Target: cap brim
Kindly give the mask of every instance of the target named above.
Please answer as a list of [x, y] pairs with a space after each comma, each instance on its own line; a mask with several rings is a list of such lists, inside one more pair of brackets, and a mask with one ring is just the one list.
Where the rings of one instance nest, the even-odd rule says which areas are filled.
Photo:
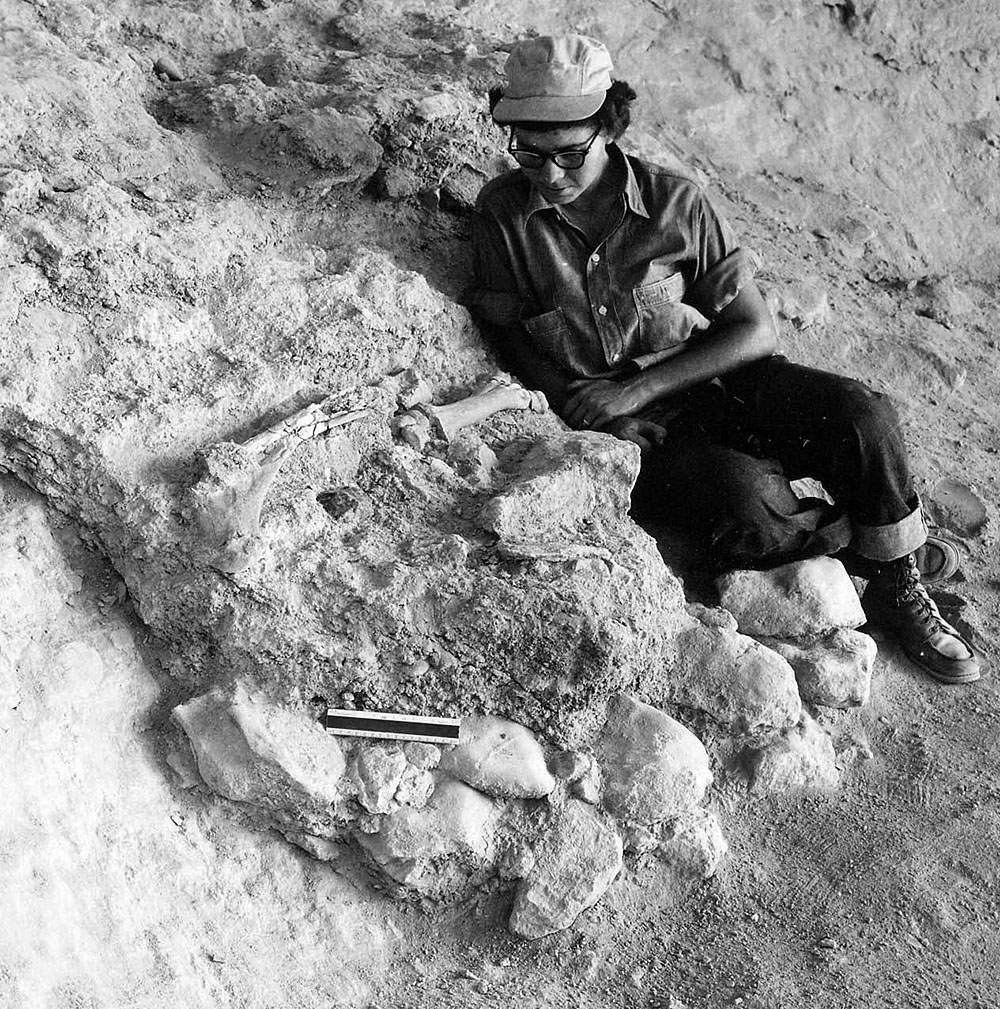
[[523, 98], [501, 98], [494, 108], [492, 115], [494, 120], [499, 123], [528, 122], [575, 122], [587, 119], [599, 110], [605, 101], [606, 91], [593, 94], [580, 96], [531, 96]]

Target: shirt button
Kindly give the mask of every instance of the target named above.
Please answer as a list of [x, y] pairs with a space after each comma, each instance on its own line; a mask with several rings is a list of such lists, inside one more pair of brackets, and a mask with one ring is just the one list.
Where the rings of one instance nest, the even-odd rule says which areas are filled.
[[595, 265], [599, 263], [601, 258], [599, 254], [595, 253], [590, 257], [591, 263]]
[[602, 316], [607, 316], [608, 310], [606, 306], [603, 305], [598, 308], [598, 314]]

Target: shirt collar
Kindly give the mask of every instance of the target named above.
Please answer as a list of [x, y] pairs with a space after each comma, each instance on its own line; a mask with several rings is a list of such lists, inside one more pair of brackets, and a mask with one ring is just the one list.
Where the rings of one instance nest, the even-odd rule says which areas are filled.
[[[643, 199], [634, 172], [630, 163], [618, 146], [615, 144], [608, 147], [609, 155], [614, 163], [620, 167], [624, 166], [624, 181], [618, 192], [624, 195], [629, 209], [641, 217], [651, 218]], [[534, 185], [532, 184], [526, 210], [526, 219], [530, 218], [536, 211], [551, 209], [558, 213], [558, 206], [552, 204], [544, 198]]]

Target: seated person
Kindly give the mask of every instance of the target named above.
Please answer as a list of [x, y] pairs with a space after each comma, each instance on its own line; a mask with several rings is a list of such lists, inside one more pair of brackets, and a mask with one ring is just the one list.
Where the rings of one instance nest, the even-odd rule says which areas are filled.
[[[605, 46], [581, 35], [529, 39], [514, 46], [506, 66], [507, 85], [490, 91], [492, 119], [509, 129], [508, 150], [520, 167], [484, 185], [473, 216], [474, 280], [472, 311], [506, 364], [530, 388], [540, 389], [571, 428], [605, 432], [637, 443], [644, 454], [633, 498], [633, 510], [688, 525], [704, 544], [718, 570], [771, 566], [815, 555], [838, 553], [853, 573], [869, 578], [862, 602], [870, 623], [895, 636], [910, 659], [942, 683], [963, 683], [979, 678], [979, 661], [968, 642], [942, 618], [921, 580], [916, 553], [927, 537], [895, 411], [887, 399], [856, 381], [791, 363], [776, 353], [776, 333], [754, 278], [755, 265], [699, 185], [682, 175], [627, 155], [618, 147], [635, 93], [626, 82], [611, 80], [612, 62]], [[797, 498], [788, 480], [807, 475], [819, 479], [837, 504]]]

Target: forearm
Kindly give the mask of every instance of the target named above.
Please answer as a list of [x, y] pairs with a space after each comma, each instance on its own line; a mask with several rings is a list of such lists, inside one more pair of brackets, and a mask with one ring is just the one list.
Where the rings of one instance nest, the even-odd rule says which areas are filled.
[[634, 405], [632, 413], [657, 400], [671, 396], [713, 378], [722, 376], [756, 360], [769, 356], [775, 351], [776, 343], [772, 327], [755, 321], [747, 321], [728, 325], [688, 343], [682, 352], [628, 379], [624, 384]]

